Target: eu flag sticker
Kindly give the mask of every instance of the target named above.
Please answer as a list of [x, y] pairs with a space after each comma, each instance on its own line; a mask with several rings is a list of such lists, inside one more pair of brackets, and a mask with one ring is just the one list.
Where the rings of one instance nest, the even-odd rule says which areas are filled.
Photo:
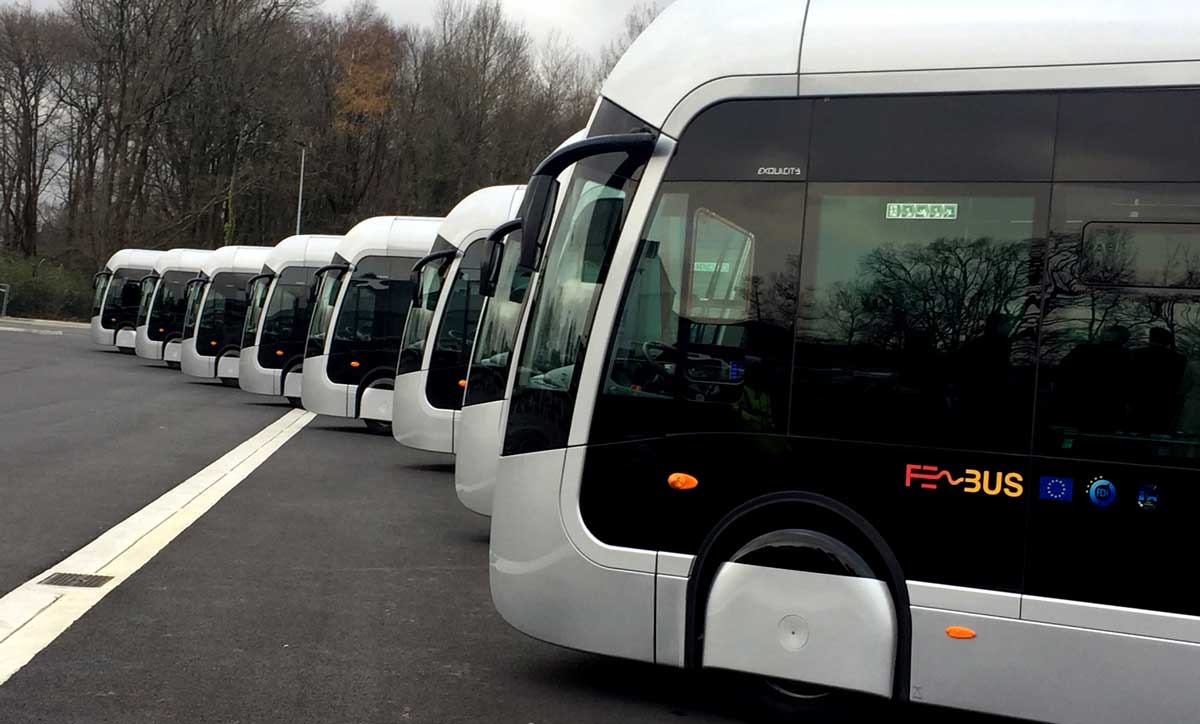
[[1049, 500], [1063, 502], [1070, 502], [1073, 497], [1073, 478], [1053, 476], [1040, 476], [1039, 498], [1043, 500]]

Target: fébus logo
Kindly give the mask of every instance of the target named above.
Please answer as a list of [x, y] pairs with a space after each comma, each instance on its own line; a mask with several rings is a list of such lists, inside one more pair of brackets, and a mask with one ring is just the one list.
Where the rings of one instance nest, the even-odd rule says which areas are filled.
[[907, 464], [905, 476], [905, 488], [913, 487], [914, 483], [921, 489], [935, 490], [943, 483], [952, 487], [960, 487], [963, 492], [974, 494], [981, 492], [989, 496], [1004, 495], [1011, 498], [1019, 498], [1024, 494], [1023, 477], [1018, 473], [1008, 473], [967, 469], [962, 476], [956, 477], [951, 471], [941, 469], [936, 466]]
[[779, 176], [784, 177], [803, 176], [804, 170], [798, 167], [760, 167], [758, 170], [758, 176]]

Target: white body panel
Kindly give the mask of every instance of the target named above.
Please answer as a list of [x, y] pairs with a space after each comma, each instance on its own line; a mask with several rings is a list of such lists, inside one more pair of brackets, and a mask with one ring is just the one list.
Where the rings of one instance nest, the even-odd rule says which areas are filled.
[[389, 389], [370, 387], [363, 392], [360, 407], [359, 418], [387, 422], [392, 422], [393, 418], [393, 391]]
[[[393, 407], [397, 415], [393, 423], [393, 437], [401, 444], [423, 450], [446, 453], [454, 453], [453, 426], [456, 411], [434, 407], [429, 401], [426, 388], [432, 358], [442, 319], [449, 301], [451, 285], [447, 283], [442, 290], [425, 340], [421, 370], [396, 376]], [[460, 201], [448, 215], [439, 230], [439, 236], [459, 250], [461, 255], [453, 261], [446, 275], [447, 280], [456, 279], [463, 251], [472, 243], [489, 235], [494, 228], [512, 219], [518, 212], [524, 193], [524, 186], [497, 186], [478, 190]], [[404, 379], [419, 376], [419, 380]]]
[[[1188, 643], [932, 609], [913, 607], [912, 700], [921, 702], [1050, 722], [1100, 724], [1128, 724], [1132, 722], [1200, 722], [1200, 696], [1196, 695], [1200, 668], [1200, 644]], [[945, 634], [946, 627], [966, 626], [978, 633], [972, 640], [953, 640]]]
[[101, 316], [92, 316], [90, 322], [90, 336], [94, 344], [102, 346], [111, 346], [114, 341], [114, 335], [113, 331], [104, 329], [101, 325]]
[[290, 398], [301, 398], [302, 394], [302, 388], [304, 375], [302, 366], [296, 371], [291, 371], [284, 380], [283, 391], [283, 395]]
[[124, 328], [116, 332], [115, 339], [115, 345], [118, 349], [129, 350], [135, 349], [136, 343], [136, 330], [131, 328]]
[[182, 343], [178, 340], [174, 340], [168, 342], [163, 345], [163, 361], [180, 363], [182, 358]]
[[432, 407], [425, 391], [429, 373], [426, 369], [396, 376], [394, 390], [390, 391], [393, 396], [393, 435], [395, 440], [405, 446], [428, 451], [446, 453], [453, 453], [453, 425], [454, 411]]
[[348, 401], [353, 402], [353, 389], [348, 385], [337, 384], [330, 381], [325, 371], [328, 361], [328, 355], [305, 358], [303, 369], [302, 405], [306, 410], [319, 414], [341, 417], [348, 417], [352, 416]]
[[654, 661], [654, 575], [600, 567], [583, 556], [567, 538], [558, 510], [557, 489], [565, 453], [561, 450], [500, 459], [493, 509], [490, 555], [490, 582], [494, 605], [507, 622], [528, 635], [566, 647], [609, 654], [644, 661]]
[[779, 569], [725, 562], [718, 571], [712, 586], [706, 612], [703, 660], [706, 667], [728, 669], [888, 696], [892, 693], [897, 630], [895, 614], [887, 585], [878, 580]]
[[218, 358], [216, 368], [216, 378], [221, 379], [237, 380], [239, 375], [240, 355], [236, 352], [229, 352]]
[[258, 361], [258, 345], [243, 348], [238, 360], [239, 366], [237, 375], [241, 389], [252, 393], [264, 395], [275, 395], [280, 394], [280, 380], [282, 371], [262, 368]]
[[456, 419], [454, 447], [456, 452], [455, 485], [459, 500], [469, 509], [482, 515], [491, 516], [492, 498], [495, 485], [497, 463], [501, 452], [500, 430], [504, 405], [503, 400], [464, 407]]
[[201, 356], [197, 350], [197, 339], [194, 335], [184, 340], [180, 345], [180, 355], [181, 371], [185, 374], [190, 376], [210, 379], [215, 377], [216, 357]]
[[147, 325], [142, 325], [137, 328], [135, 335], [135, 352], [138, 357], [145, 359], [157, 361], [162, 360], [162, 342], [153, 340], [149, 338]]
[[[352, 274], [354, 266], [361, 260], [369, 256], [393, 256], [421, 258], [429, 253], [443, 219], [431, 217], [376, 217], [361, 222], [354, 227], [338, 242], [336, 254], [348, 262], [351, 268], [346, 274]], [[305, 409], [321, 414], [346, 417], [356, 417], [356, 386], [334, 383], [328, 376], [327, 369], [328, 357], [334, 334], [326, 334], [325, 355], [306, 358], [303, 365], [305, 381], [302, 386], [302, 398]], [[348, 286], [343, 282], [330, 321], [331, 327], [336, 327]], [[340, 390], [343, 400], [340, 406], [334, 401]]]

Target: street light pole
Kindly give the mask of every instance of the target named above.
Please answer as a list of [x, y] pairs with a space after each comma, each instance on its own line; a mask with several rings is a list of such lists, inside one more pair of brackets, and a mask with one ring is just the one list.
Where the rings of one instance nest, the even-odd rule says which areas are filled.
[[304, 186], [304, 176], [307, 146], [302, 142], [297, 141], [302, 150], [300, 171], [296, 223], [296, 235], [300, 235], [301, 231], [301, 220], [303, 204]]

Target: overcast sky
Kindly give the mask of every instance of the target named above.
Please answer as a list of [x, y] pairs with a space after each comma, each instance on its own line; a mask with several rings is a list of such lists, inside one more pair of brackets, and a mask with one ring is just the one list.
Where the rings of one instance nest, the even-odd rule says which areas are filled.
[[[573, 40], [579, 49], [589, 52], [595, 52], [620, 32], [625, 14], [639, 0], [500, 0], [510, 16], [524, 23], [528, 29], [539, 36], [556, 29]], [[439, 0], [376, 0], [377, 5], [399, 23], [429, 24], [432, 18], [432, 10]], [[338, 13], [353, 4], [353, 0], [324, 0], [323, 5], [327, 11]], [[54, 8], [60, 6], [60, 0], [30, 0], [35, 8]]]
[[[591, 52], [597, 50], [620, 32], [625, 14], [639, 0], [502, 0], [502, 4], [511, 17], [522, 22], [534, 33], [540, 35], [558, 29], [563, 35], [573, 39], [579, 49]], [[428, 24], [432, 18], [432, 10], [439, 0], [376, 0], [378, 7], [400, 23]], [[339, 12], [353, 4], [353, 0], [325, 0], [324, 6], [328, 11]]]

